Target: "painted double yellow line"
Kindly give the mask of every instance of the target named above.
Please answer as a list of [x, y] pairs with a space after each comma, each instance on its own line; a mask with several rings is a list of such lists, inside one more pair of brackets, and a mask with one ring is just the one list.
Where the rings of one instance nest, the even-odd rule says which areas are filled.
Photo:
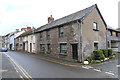
[[[73, 64], [69, 64], [57, 61], [49, 59], [43, 58], [38, 58], [44, 60], [55, 63], [67, 66], [76, 67], [80, 67], [78, 66]], [[37, 58], [39, 57], [33, 56], [31, 57], [35, 57]]]
[[[26, 78], [29, 80], [33, 80], [31, 76], [24, 70], [26, 69], [24, 69], [18, 64], [8, 55], [4, 53], [8, 58], [9, 56], [9, 58], [17, 67], [22, 73], [25, 77]], [[22, 78], [23, 78], [23, 77], [22, 76]]]

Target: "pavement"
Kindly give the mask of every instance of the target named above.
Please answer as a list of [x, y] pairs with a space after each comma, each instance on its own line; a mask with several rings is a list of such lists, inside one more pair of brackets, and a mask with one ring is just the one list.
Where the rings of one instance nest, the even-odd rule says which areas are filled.
[[[2, 73], [2, 78], [20, 78], [20, 76], [18, 72], [16, 70], [14, 64], [10, 61], [12, 60], [8, 60], [10, 59], [6, 56], [5, 55], [5, 54], [0, 53], [0, 56], [3, 56], [1, 57], [0, 58], [1, 61], [2, 60], [2, 69], [0, 69], [0, 73]], [[1, 58], [2, 58], [2, 59], [1, 59]]]
[[[37, 55], [39, 54], [34, 54], [23, 52], [17, 52], [13, 51], [12, 53], [11, 51], [4, 54], [8, 55], [16, 61], [24, 70], [24, 72], [26, 72], [34, 78], [117, 78], [117, 74], [116, 74], [112, 72], [104, 71], [107, 69], [108, 71], [108, 68], [107, 68], [104, 70], [103, 70], [106, 66], [99, 67], [102, 65], [106, 65], [110, 63], [110, 65], [115, 65], [109, 61], [105, 62], [105, 63], [98, 65], [81, 65], [81, 64], [77, 62], [64, 60], [53, 57], [48, 55], [41, 54]], [[113, 68], [115, 68], [114, 66]], [[102, 67], [103, 69], [101, 69]], [[23, 74], [22, 76], [24, 76]]]

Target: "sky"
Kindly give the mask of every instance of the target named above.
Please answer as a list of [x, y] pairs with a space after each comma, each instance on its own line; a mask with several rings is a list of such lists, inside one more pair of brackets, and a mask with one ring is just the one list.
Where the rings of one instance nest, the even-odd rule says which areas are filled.
[[100, 11], [106, 23], [110, 26], [116, 29], [117, 27], [118, 29], [118, 4], [119, 0], [0, 0], [0, 35], [5, 35], [11, 32], [15, 31], [15, 29], [20, 29], [28, 26], [37, 28], [47, 23], [47, 19], [50, 15], [54, 15], [53, 16], [55, 20], [63, 17], [68, 15], [86, 8], [91, 6], [92, 5], [97, 4]]

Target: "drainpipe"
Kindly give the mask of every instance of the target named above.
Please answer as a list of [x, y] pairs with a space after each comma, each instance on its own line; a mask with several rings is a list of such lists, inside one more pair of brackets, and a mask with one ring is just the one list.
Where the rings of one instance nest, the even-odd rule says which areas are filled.
[[[108, 28], [106, 26], [106, 49], [108, 49], [108, 36], [107, 38], [108, 32]], [[110, 44], [110, 43], [109, 42], [109, 44]]]
[[83, 61], [83, 57], [82, 48], [82, 29], [81, 24], [82, 26], [82, 21], [80, 20], [77, 21], [78, 27], [78, 59], [81, 63]]

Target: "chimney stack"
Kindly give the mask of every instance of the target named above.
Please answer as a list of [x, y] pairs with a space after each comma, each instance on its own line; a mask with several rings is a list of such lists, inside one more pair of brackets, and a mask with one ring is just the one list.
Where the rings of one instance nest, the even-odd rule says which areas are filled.
[[19, 29], [16, 29], [16, 32], [19, 32]]
[[27, 27], [27, 30], [31, 30], [31, 27]]
[[54, 22], [54, 17], [53, 19], [52, 14], [49, 18], [48, 16], [48, 23], [52, 22], [53, 20]]

